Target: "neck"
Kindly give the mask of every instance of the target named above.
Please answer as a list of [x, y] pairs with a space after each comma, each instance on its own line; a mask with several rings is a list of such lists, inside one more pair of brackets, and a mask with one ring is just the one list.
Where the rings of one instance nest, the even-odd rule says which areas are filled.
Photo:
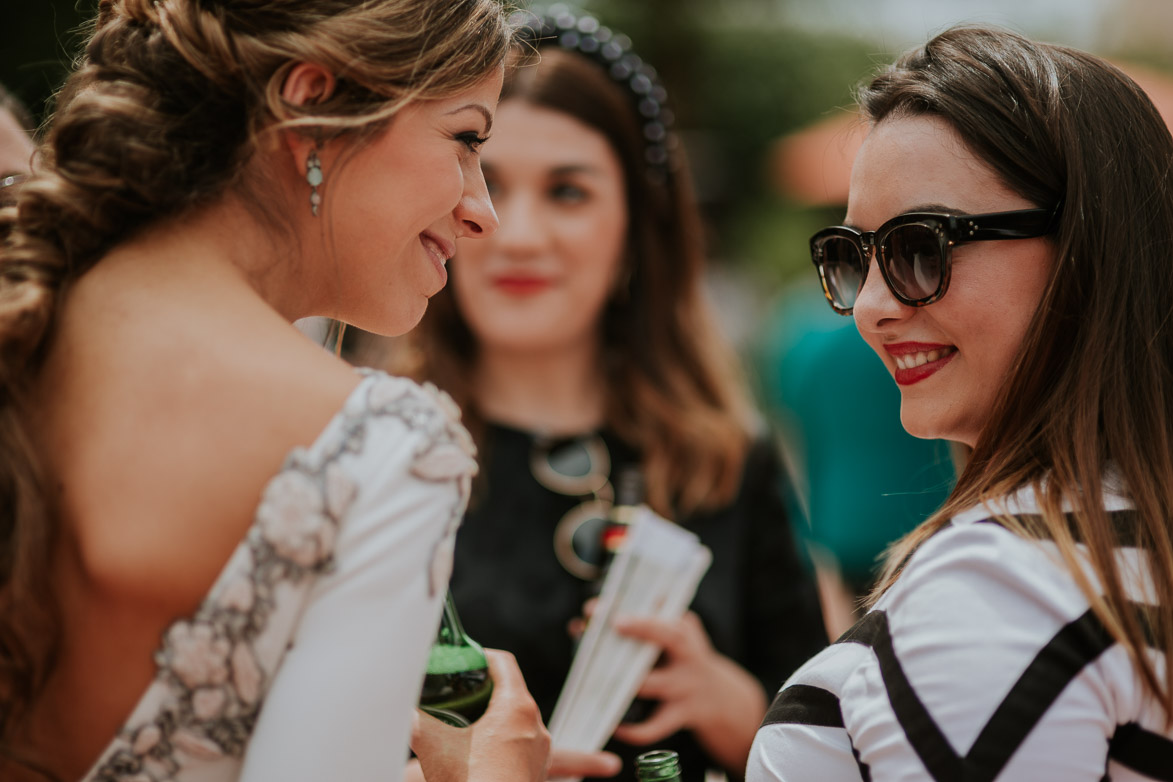
[[489, 420], [547, 434], [575, 434], [599, 428], [604, 423], [605, 383], [597, 344], [592, 343], [581, 348], [560, 349], [547, 352], [493, 350], [482, 347], [474, 372], [475, 399], [480, 412]]
[[[244, 189], [226, 192], [212, 203], [152, 224], [118, 244], [100, 264], [104, 265], [117, 256], [127, 261], [144, 257], [149, 265], [182, 274], [184, 267], [210, 275], [233, 277], [243, 282], [288, 322], [319, 313], [322, 301], [331, 301], [329, 279], [315, 279], [314, 270], [325, 265], [323, 225], [318, 218], [289, 219], [276, 226], [266, 221], [249, 202], [257, 196]], [[270, 211], [280, 219], [305, 204], [288, 205], [269, 199]], [[305, 183], [277, 176], [277, 185], [269, 189], [279, 194]], [[282, 172], [292, 166], [271, 164], [268, 160], [257, 163]]]

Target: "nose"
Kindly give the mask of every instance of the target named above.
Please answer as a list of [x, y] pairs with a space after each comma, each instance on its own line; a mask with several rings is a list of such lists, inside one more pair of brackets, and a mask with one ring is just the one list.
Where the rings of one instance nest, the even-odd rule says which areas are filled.
[[541, 212], [540, 198], [532, 189], [522, 186], [510, 189], [499, 201], [501, 209], [502, 221], [500, 230], [496, 237], [496, 243], [505, 254], [516, 259], [522, 259], [538, 255], [542, 250], [549, 235], [549, 227]]
[[458, 223], [457, 237], [485, 238], [494, 234], [499, 226], [499, 220], [489, 194], [482, 170], [478, 163], [465, 175], [465, 189], [455, 211]]
[[895, 298], [882, 276], [874, 255], [870, 260], [867, 276], [853, 306], [853, 316], [860, 333], [882, 331], [887, 326], [897, 321], [908, 318], [915, 313], [916, 308], [904, 304]]

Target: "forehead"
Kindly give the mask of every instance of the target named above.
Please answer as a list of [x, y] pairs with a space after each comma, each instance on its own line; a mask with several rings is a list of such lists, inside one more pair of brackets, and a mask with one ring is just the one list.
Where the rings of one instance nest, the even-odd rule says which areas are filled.
[[446, 115], [463, 110], [468, 110], [482, 113], [486, 111], [491, 115], [495, 110], [499, 99], [504, 77], [504, 65], [492, 69], [480, 80], [471, 86], [456, 93], [440, 97], [425, 98], [408, 103], [401, 111], [400, 115], [424, 115], [429, 116]]
[[494, 124], [493, 139], [482, 149], [482, 159], [486, 166], [499, 166], [507, 164], [512, 171], [521, 166], [531, 169], [546, 169], [558, 167], [583, 166], [618, 172], [620, 168], [619, 159], [602, 133], [566, 113], [538, 106], [519, 98], [504, 101], [499, 107]]
[[863, 143], [853, 165], [847, 219], [850, 224], [870, 229], [899, 214], [931, 207], [966, 213], [990, 212], [1030, 206], [1028, 201], [1009, 189], [991, 167], [979, 158], [947, 121], [931, 115], [889, 117], [874, 126]]

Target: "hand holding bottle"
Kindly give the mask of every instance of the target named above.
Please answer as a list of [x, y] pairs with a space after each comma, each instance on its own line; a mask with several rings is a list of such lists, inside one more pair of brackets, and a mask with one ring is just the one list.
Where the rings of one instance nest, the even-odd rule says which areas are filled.
[[766, 695], [758, 681], [744, 669], [714, 649], [700, 619], [689, 611], [680, 620], [669, 622], [648, 618], [625, 617], [614, 620], [614, 629], [622, 635], [658, 644], [663, 652], [660, 664], [650, 672], [638, 692], [639, 697], [660, 701], [654, 713], [646, 721], [619, 725], [614, 735], [616, 739], [635, 745], [649, 745], [684, 729], [690, 730], [709, 754], [727, 769], [743, 769], [755, 734], [766, 709]]
[[427, 782], [541, 782], [549, 776], [612, 776], [620, 770], [620, 760], [610, 753], [574, 753], [558, 751], [551, 753], [549, 736], [542, 722], [539, 710], [526, 688], [522, 675], [513, 656], [507, 652], [485, 648], [485, 654], [495, 686], [484, 715], [469, 727], [455, 727], [418, 710], [410, 743]]
[[469, 727], [455, 727], [418, 710], [410, 744], [418, 757], [425, 777], [430, 782], [514, 782], [520, 780], [545, 780], [550, 758], [550, 740], [536, 705], [525, 686], [524, 680], [513, 656], [507, 652], [485, 649], [494, 688], [484, 715]]

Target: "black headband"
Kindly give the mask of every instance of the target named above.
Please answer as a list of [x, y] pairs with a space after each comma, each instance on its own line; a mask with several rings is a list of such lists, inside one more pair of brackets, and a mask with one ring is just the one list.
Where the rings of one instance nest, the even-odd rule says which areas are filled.
[[645, 159], [650, 173], [661, 179], [675, 169], [674, 150], [679, 142], [672, 130], [674, 115], [667, 105], [667, 92], [660, 82], [655, 69], [632, 51], [630, 38], [603, 26], [593, 15], [572, 12], [566, 5], [558, 4], [545, 11], [516, 11], [509, 18], [520, 41], [537, 49], [551, 46], [582, 55], [600, 65], [613, 81], [621, 85], [631, 94], [636, 111], [642, 123], [642, 132], [645, 145]]

